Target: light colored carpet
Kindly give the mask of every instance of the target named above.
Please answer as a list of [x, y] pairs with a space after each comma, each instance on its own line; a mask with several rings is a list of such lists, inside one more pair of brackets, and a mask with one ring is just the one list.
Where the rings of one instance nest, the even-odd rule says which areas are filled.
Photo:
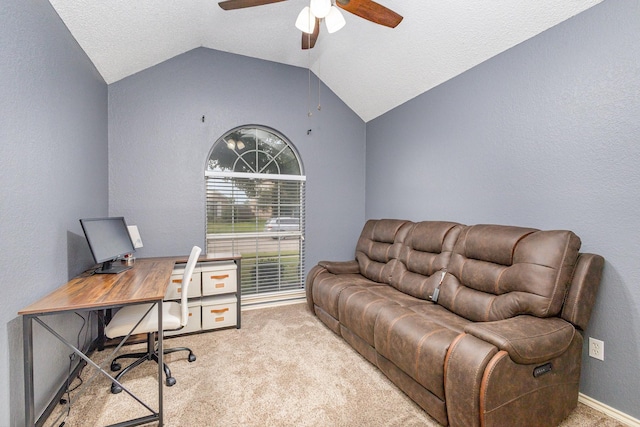
[[[291, 305], [243, 312], [242, 327], [164, 340], [166, 347], [189, 345], [198, 357], [194, 363], [187, 362], [185, 352], [166, 356], [177, 382], [174, 387], [164, 387], [164, 426], [423, 426], [434, 427], [439, 425], [392, 384], [386, 377], [310, 313], [305, 304]], [[93, 369], [85, 368], [82, 377], [85, 383], [90, 382], [80, 396], [71, 395], [72, 404], [67, 417], [57, 418], [68, 411], [61, 405], [45, 425], [58, 427], [64, 419], [65, 427], [106, 425], [137, 417], [148, 415], [147, 411], [124, 392], [113, 396], [109, 391], [109, 381], [100, 375], [92, 380]], [[157, 408], [157, 364], [146, 362], [126, 375], [123, 383], [152, 407]], [[561, 427], [623, 426], [599, 412], [580, 404]], [[111, 353], [107, 350], [93, 354], [93, 359], [100, 363]], [[143, 346], [126, 346], [124, 352], [139, 351]]]

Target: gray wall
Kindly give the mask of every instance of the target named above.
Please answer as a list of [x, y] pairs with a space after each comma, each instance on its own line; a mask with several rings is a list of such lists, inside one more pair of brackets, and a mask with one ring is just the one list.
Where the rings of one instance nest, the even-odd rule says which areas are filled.
[[[23, 425], [22, 324], [17, 312], [67, 281], [92, 263], [78, 220], [82, 216], [106, 215], [108, 209], [107, 152], [107, 86], [50, 5], [46, 0], [3, 0], [0, 4], [0, 153], [0, 257], [3, 266], [0, 270], [0, 298], [2, 302], [0, 313], [0, 426]], [[56, 344], [40, 327], [35, 327], [36, 402], [40, 408], [51, 399], [69, 365], [69, 350]], [[65, 331], [74, 342], [82, 321], [77, 316], [48, 317], [47, 323]]]
[[640, 394], [640, 272], [638, 235], [640, 225], [640, 4], [637, 0], [609, 0], [531, 39], [420, 96], [367, 124], [367, 148], [366, 217], [399, 217], [414, 220], [453, 220], [468, 224], [487, 223], [509, 224], [550, 229], [572, 229], [583, 239], [582, 251], [599, 253], [606, 258], [604, 276], [590, 325], [585, 334], [605, 341], [605, 362], [584, 356], [581, 392], [640, 419], [637, 399]]
[[[67, 281], [91, 262], [77, 218], [109, 214], [122, 215], [140, 227], [145, 245], [139, 256], [186, 254], [193, 243], [204, 244], [204, 165], [210, 146], [227, 130], [247, 123], [273, 127], [289, 138], [301, 153], [307, 177], [307, 269], [321, 258], [352, 259], [354, 244], [365, 217], [401, 217], [411, 219], [449, 219], [471, 224], [489, 222], [549, 228], [571, 228], [583, 238], [583, 250], [603, 254], [608, 261], [598, 302], [587, 335], [605, 340], [605, 362], [585, 358], [582, 392], [638, 418], [634, 398], [640, 390], [638, 373], [640, 285], [637, 242], [640, 145], [637, 141], [640, 91], [640, 10], [637, 1], [609, 0], [366, 124], [322, 85], [322, 109], [308, 119], [307, 70], [199, 48], [107, 87], [46, 0], [3, 0], [0, 9], [0, 185], [0, 257], [5, 267], [0, 272], [3, 305], [0, 336], [0, 425], [22, 424], [22, 367], [21, 326], [17, 311]], [[66, 372], [69, 354], [36, 328], [37, 405], [46, 403]], [[72, 315], [48, 319], [74, 337], [80, 321]]]
[[[306, 231], [307, 269], [324, 257], [353, 258], [355, 243], [364, 219], [365, 145], [365, 123], [322, 84], [321, 91], [321, 111], [317, 111], [318, 80], [312, 75], [312, 93], [316, 96], [309, 102], [309, 73], [303, 69], [199, 47], [109, 86], [109, 212], [113, 215], [124, 215], [129, 223], [138, 225], [144, 245], [138, 252], [137, 256], [154, 256], [187, 254], [193, 244], [205, 245], [205, 212], [204, 171], [209, 152], [215, 141], [230, 129], [247, 124], [260, 124], [276, 129], [292, 142], [301, 156], [307, 178], [307, 227]], [[310, 119], [307, 114], [310, 106], [313, 114]]]

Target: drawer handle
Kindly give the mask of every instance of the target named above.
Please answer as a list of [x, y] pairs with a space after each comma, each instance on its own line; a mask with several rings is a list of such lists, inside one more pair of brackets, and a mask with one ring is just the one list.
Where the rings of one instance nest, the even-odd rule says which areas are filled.
[[226, 308], [222, 309], [211, 309], [211, 313], [219, 314], [224, 313], [230, 310], [228, 309], [230, 308]]
[[[173, 278], [172, 283], [182, 283], [182, 279], [174, 279]], [[191, 277], [190, 282], [190, 284], [193, 280]]]
[[214, 280], [222, 280], [230, 277], [228, 276], [230, 275], [226, 274], [224, 275], [215, 275], [211, 276], [211, 279]]

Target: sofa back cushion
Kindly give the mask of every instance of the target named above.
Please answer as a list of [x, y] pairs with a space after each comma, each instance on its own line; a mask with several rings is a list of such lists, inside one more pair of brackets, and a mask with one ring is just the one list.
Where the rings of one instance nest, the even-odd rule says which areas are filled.
[[461, 232], [452, 253], [447, 274], [441, 286], [438, 303], [453, 312], [473, 321], [488, 321], [501, 320], [523, 314], [546, 317], [559, 315], [576, 264], [581, 241], [573, 232], [561, 230], [545, 231], [527, 228], [493, 225], [474, 225], [466, 228]]
[[446, 268], [450, 261], [452, 251], [463, 226], [454, 222], [434, 221], [426, 221], [413, 224], [400, 246], [397, 258], [390, 262], [391, 272], [390, 284], [400, 291], [421, 299], [429, 299], [439, 282], [440, 275], [434, 274]]
[[380, 219], [378, 220], [368, 220], [363, 228], [356, 247], [356, 259], [359, 265], [361, 274], [371, 280], [381, 283], [389, 283], [389, 278], [390, 274], [387, 267], [390, 260], [396, 258], [402, 242], [407, 233], [411, 227], [412, 223], [404, 220], [386, 219]]

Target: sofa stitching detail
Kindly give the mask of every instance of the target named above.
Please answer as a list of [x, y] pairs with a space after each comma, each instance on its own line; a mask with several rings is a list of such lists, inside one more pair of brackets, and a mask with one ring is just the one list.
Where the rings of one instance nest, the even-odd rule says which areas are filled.
[[499, 295], [500, 290], [501, 290], [499, 285], [502, 277], [505, 273], [507, 270], [507, 268], [503, 268], [500, 272], [500, 273], [496, 279], [494, 286], [494, 293], [495, 295]]
[[443, 371], [444, 376], [443, 380], [445, 391], [445, 399], [446, 397], [447, 373], [450, 362], [450, 358], [453, 352], [462, 338], [468, 334], [463, 332], [458, 335], [451, 343], [449, 347], [445, 356], [444, 370]]
[[[367, 304], [365, 306], [362, 311], [360, 322], [361, 326], [365, 324], [365, 317], [370, 307], [374, 304], [384, 300], [384, 298], [380, 297], [376, 299], [375, 299]], [[375, 329], [375, 324], [377, 320], [378, 314], [379, 316], [379, 310], [377, 314], [376, 312], [376, 317], [373, 321], [373, 329]], [[373, 340], [375, 340], [375, 336], [372, 336]]]
[[562, 317], [562, 313], [567, 305], [571, 308], [568, 310], [567, 317], [570, 319], [575, 319], [577, 316], [576, 312], [578, 308], [577, 305], [577, 301], [578, 297], [576, 293], [572, 299], [570, 291], [573, 285], [573, 281], [577, 272], [581, 255], [579, 254], [572, 272], [571, 276], [569, 280], [569, 285], [566, 290], [560, 314]]
[[441, 252], [442, 254], [445, 248], [444, 245], [446, 241], [449, 234], [453, 232], [452, 230], [453, 230], [458, 226], [456, 225], [451, 225], [451, 227], [445, 232], [441, 242], [440, 254]]
[[513, 261], [515, 253], [519, 244], [525, 239], [535, 233], [539, 231], [540, 230], [535, 230], [537, 231], [533, 231], [526, 233], [518, 239], [517, 240], [513, 246], [511, 256], [510, 265], [513, 265]]
[[481, 366], [476, 365], [473, 377], [474, 381], [473, 388], [473, 394], [474, 396], [478, 395], [478, 397], [481, 393], [482, 383], [482, 379], [484, 376], [485, 371], [486, 373], [486, 364], [482, 364], [482, 376], [480, 379], [480, 383], [476, 382], [475, 379], [478, 378], [478, 373], [479, 375]]
[[422, 281], [422, 282], [419, 288], [419, 295], [424, 295], [425, 293], [425, 287], [427, 286], [428, 282], [428, 277], [425, 277]]
[[505, 351], [500, 351], [492, 357], [489, 361], [486, 366], [480, 383], [479, 398], [479, 410], [480, 420], [481, 426], [485, 424], [484, 416], [486, 412], [486, 397], [487, 383], [491, 375], [496, 368], [498, 363], [505, 357], [508, 357], [508, 353]]
[[493, 306], [496, 300], [496, 296], [494, 296], [491, 300], [487, 307], [484, 320], [487, 321], [490, 319], [490, 314]]
[[438, 256], [434, 254], [433, 258], [432, 256], [431, 258], [428, 267], [428, 271], [431, 273], [427, 275], [429, 276], [432, 275], [434, 272], [434, 264], [437, 257]]
[[[393, 329], [396, 323], [400, 320], [406, 317], [413, 315], [415, 313], [405, 313], [393, 319], [389, 325], [386, 336], [385, 342], [389, 343], [390, 341], [390, 336]], [[378, 318], [379, 316], [379, 312], [377, 316]], [[377, 317], [376, 319], [376, 323], [377, 323]], [[374, 340], [375, 338], [375, 333], [374, 335]]]
[[459, 283], [462, 285], [463, 280], [464, 272], [465, 267], [468, 261], [468, 258], [465, 256], [460, 267], [460, 271], [458, 272], [459, 276], [460, 277], [457, 277]]
[[452, 312], [457, 313], [456, 306], [456, 301], [458, 294], [462, 291], [463, 285], [459, 285], [455, 291], [452, 297], [451, 302], [451, 311], [454, 311]]
[[[558, 270], [556, 273], [556, 279], [552, 296], [549, 300], [547, 308], [543, 314], [548, 315], [552, 303], [555, 295], [559, 286], [559, 282], [561, 275], [560, 273], [565, 266], [565, 262], [568, 254], [570, 239], [571, 235], [568, 235], [565, 244], [565, 246]], [[575, 265], [574, 268], [575, 270]], [[564, 300], [564, 295], [563, 298]]]
[[[350, 299], [356, 294], [363, 292], [365, 292], [365, 289], [358, 289], [354, 291], [354, 292], [347, 296], [344, 304], [347, 305]], [[338, 315], [340, 312], [340, 301], [342, 292], [348, 288], [344, 288], [338, 292], [338, 298], [337, 296], [338, 304]]]
[[508, 405], [517, 400], [529, 395], [536, 393], [541, 390], [551, 388], [555, 386], [559, 386], [575, 384], [574, 382], [558, 382], [560, 383], [550, 384], [530, 390], [526, 393], [516, 396], [509, 400], [504, 402], [503, 403], [487, 413], [490, 413], [500, 409], [503, 407]]
[[446, 329], [441, 327], [423, 335], [419, 341], [418, 340], [418, 344], [416, 348], [416, 352], [414, 360], [414, 372], [417, 374], [419, 371], [419, 366], [418, 366], [420, 358], [423, 343], [430, 337]]
[[[552, 335], [559, 331], [569, 328], [570, 326], [573, 331], [571, 338], [566, 346], [565, 346], [558, 352], [548, 352], [538, 356], [546, 360], [563, 353], [568, 349], [575, 334], [575, 329], [569, 325], [563, 325], [563, 326], [547, 332], [528, 336], [528, 337], [509, 339], [499, 332], [488, 329], [489, 332], [503, 339], [504, 347], [508, 346], [513, 353], [519, 356], [520, 359], [524, 360], [528, 360], [531, 358], [524, 355], [515, 348], [515, 343], [523, 341], [528, 341], [532, 338], [538, 338]], [[502, 350], [510, 354], [510, 350], [502, 349]]]

